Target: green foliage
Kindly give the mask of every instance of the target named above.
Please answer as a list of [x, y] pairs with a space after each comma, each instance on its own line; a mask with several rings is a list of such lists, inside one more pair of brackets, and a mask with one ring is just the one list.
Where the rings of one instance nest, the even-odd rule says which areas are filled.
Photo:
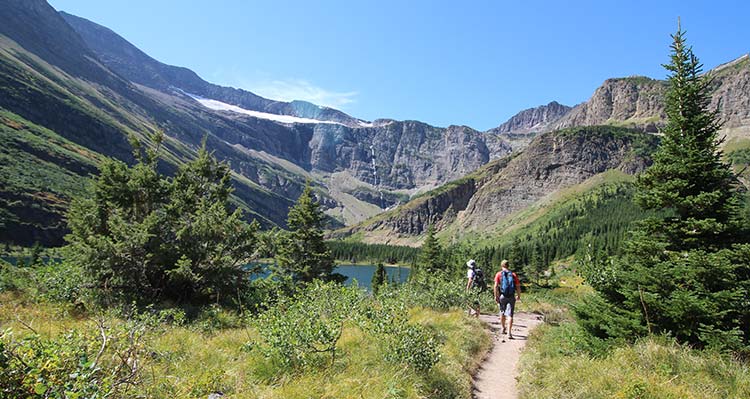
[[106, 323], [102, 320], [97, 322], [97, 329], [71, 330], [53, 339], [43, 337], [32, 329], [30, 334], [18, 336], [10, 329], [0, 333], [0, 396], [10, 398], [55, 398], [59, 399], [125, 397], [140, 383], [140, 364], [147, 351], [146, 336], [153, 328], [156, 319], [147, 316], [134, 318], [121, 323]]
[[342, 276], [333, 273], [334, 264], [330, 249], [327, 246], [323, 238], [323, 230], [324, 214], [320, 209], [318, 202], [314, 199], [309, 182], [296, 203], [289, 211], [287, 224], [290, 231], [278, 233], [277, 251], [275, 257], [277, 263], [274, 267], [274, 272], [278, 275], [290, 275], [296, 281], [310, 282], [315, 279], [343, 281]]
[[430, 225], [427, 231], [427, 235], [421, 249], [417, 262], [417, 269], [412, 272], [413, 274], [424, 273], [433, 274], [439, 272], [444, 272], [448, 270], [448, 267], [445, 261], [443, 250], [435, 235], [435, 230], [433, 225]]
[[437, 344], [432, 333], [423, 327], [407, 323], [403, 304], [394, 300], [379, 302], [367, 297], [356, 287], [342, 287], [334, 284], [317, 281], [306, 288], [303, 295], [293, 298], [284, 298], [260, 316], [255, 324], [263, 341], [248, 344], [250, 348], [258, 349], [284, 372], [334, 364], [337, 354], [337, 345], [346, 323], [352, 323], [381, 343], [381, 349], [386, 360], [408, 365], [422, 371], [429, 370], [439, 359]]
[[371, 288], [374, 295], [378, 295], [377, 294], [381, 286], [387, 283], [387, 275], [383, 263], [378, 263], [376, 269], [373, 274], [371, 281]]
[[331, 251], [333, 258], [337, 260], [354, 263], [363, 262], [371, 262], [373, 263], [382, 262], [390, 264], [399, 264], [406, 265], [415, 263], [419, 252], [419, 248], [382, 244], [368, 244], [357, 242], [334, 240], [326, 242]]
[[283, 298], [274, 306], [260, 316], [256, 325], [265, 343], [260, 348], [265, 355], [285, 368], [299, 368], [321, 364], [321, 355], [327, 355], [331, 365], [336, 359], [336, 345], [341, 335], [345, 321], [349, 320], [364, 299], [362, 292], [356, 287], [341, 287], [316, 281], [306, 288], [304, 294], [295, 299]]
[[259, 226], [255, 223], [248, 225], [243, 221], [240, 211], [229, 212], [227, 200], [231, 191], [229, 166], [218, 162], [203, 146], [195, 160], [180, 167], [172, 180], [162, 175], [157, 170], [158, 149], [140, 150], [140, 145], [135, 142], [137, 164], [130, 167], [119, 161], [109, 160], [102, 163], [91, 197], [80, 198], [72, 203], [68, 216], [70, 230], [66, 258], [74, 266], [81, 268], [90, 283], [104, 295], [122, 299], [152, 302], [161, 298], [184, 302], [228, 301], [248, 286], [248, 273], [242, 265], [256, 250], [255, 232]]
[[635, 201], [644, 208], [655, 213], [638, 224], [626, 243], [622, 257], [612, 262], [593, 261], [584, 271], [591, 284], [600, 291], [601, 297], [578, 309], [583, 326], [596, 335], [608, 338], [634, 338], [647, 333], [670, 334], [680, 341], [700, 346], [738, 349], [747, 343], [750, 324], [747, 297], [750, 287], [750, 266], [746, 233], [743, 229], [736, 181], [728, 164], [722, 163], [717, 132], [720, 126], [716, 111], [708, 111], [710, 78], [702, 74], [700, 64], [684, 40], [684, 32], [678, 31], [673, 37], [671, 63], [664, 66], [671, 72], [666, 104], [668, 118], [660, 148], [654, 156], [654, 164], [638, 177]]
[[537, 241], [534, 247], [534, 251], [530, 262], [524, 270], [526, 276], [537, 285], [541, 285], [540, 281], [544, 274], [547, 269], [548, 264], [546, 262], [544, 258], [544, 254], [542, 250], [541, 244]]

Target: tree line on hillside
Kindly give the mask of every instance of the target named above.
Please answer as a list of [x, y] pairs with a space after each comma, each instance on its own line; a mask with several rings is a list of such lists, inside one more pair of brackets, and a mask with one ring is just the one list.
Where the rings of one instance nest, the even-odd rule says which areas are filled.
[[362, 262], [370, 262], [374, 263], [381, 262], [392, 264], [410, 265], [415, 263], [420, 250], [414, 247], [380, 244], [369, 244], [358, 242], [330, 240], [326, 243], [331, 250], [332, 256], [336, 259], [342, 261], [355, 263]]

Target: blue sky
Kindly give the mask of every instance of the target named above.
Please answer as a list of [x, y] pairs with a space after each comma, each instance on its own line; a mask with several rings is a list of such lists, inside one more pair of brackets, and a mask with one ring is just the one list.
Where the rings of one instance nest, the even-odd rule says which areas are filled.
[[670, 40], [680, 16], [690, 44], [707, 69], [750, 52], [750, 1], [532, 1], [478, 0], [454, 1], [398, 0], [358, 1], [354, 0], [260, 1], [234, 0], [193, 1], [151, 0], [49, 0], [54, 7], [107, 26], [156, 59], [169, 64], [188, 67], [213, 83], [243, 88], [276, 100], [302, 99], [338, 108], [362, 119], [388, 118], [421, 120], [437, 126], [464, 125], [483, 130], [499, 125], [517, 112], [555, 100], [571, 106], [586, 100], [606, 78], [636, 75], [663, 78], [666, 74], [660, 64], [667, 62]]

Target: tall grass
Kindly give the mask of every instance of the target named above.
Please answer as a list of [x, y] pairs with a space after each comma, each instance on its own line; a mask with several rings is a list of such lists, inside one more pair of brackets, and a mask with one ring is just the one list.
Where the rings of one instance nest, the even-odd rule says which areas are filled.
[[733, 359], [725, 354], [697, 350], [677, 344], [672, 338], [652, 336], [631, 344], [614, 345], [591, 337], [570, 318], [565, 318], [556, 325], [546, 324], [536, 329], [532, 334], [520, 361], [519, 390], [522, 398], [544, 399], [549, 398], [587, 398], [669, 399], [750, 398], [750, 369], [747, 364]]
[[[206, 318], [231, 318], [237, 316], [217, 314], [225, 311], [216, 310], [208, 316], [181, 325], [165, 324], [147, 337], [148, 356], [142, 359], [140, 384], [131, 394], [138, 397], [159, 398], [204, 398], [213, 392], [221, 392], [232, 398], [467, 398], [471, 398], [471, 374], [490, 345], [490, 338], [477, 320], [467, 318], [461, 310], [439, 311], [423, 308], [414, 308], [407, 311], [409, 321], [424, 326], [436, 334], [439, 345], [440, 360], [429, 372], [420, 372], [403, 364], [385, 361], [382, 352], [382, 344], [370, 334], [351, 323], [346, 325], [337, 346], [338, 356], [332, 366], [306, 368], [291, 372], [283, 372], [260, 352], [248, 347], [248, 343], [257, 342], [259, 337], [252, 323], [213, 323]], [[70, 306], [38, 302], [18, 293], [1, 293], [0, 298], [0, 330], [11, 329], [16, 336], [31, 334], [25, 323], [45, 338], [56, 338], [69, 329], [85, 330], [95, 328], [94, 319], [101, 316], [79, 314]]]

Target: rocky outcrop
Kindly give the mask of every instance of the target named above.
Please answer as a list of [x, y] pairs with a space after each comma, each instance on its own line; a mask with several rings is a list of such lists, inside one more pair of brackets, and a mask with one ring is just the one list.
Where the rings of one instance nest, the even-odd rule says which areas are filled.
[[[631, 127], [650, 132], [655, 132], [665, 123], [664, 98], [667, 88], [667, 82], [643, 77], [629, 77], [625, 78], [608, 79], [597, 89], [589, 100], [575, 107], [563, 117], [549, 126], [549, 130], [577, 126], [584, 126], [608, 124]], [[712, 80], [711, 87], [711, 102], [708, 109], [719, 110], [719, 116], [724, 123], [724, 127], [731, 128], [750, 125], [750, 56], [746, 55], [715, 68], [708, 73]]]
[[585, 126], [609, 124], [625, 125], [650, 131], [656, 131], [656, 127], [665, 117], [663, 104], [666, 87], [665, 82], [644, 77], [630, 77], [624, 78], [608, 79], [595, 91], [590, 100], [575, 107], [566, 115], [549, 127], [556, 129], [577, 126]]
[[[385, 125], [369, 128], [350, 128], [346, 126], [330, 124], [316, 124], [310, 144], [312, 169], [328, 172], [346, 170], [363, 182], [392, 189], [409, 189], [429, 185], [438, 185], [460, 177], [478, 168], [490, 160], [507, 155], [511, 150], [510, 146], [499, 137], [479, 132], [464, 126], [451, 126], [447, 128], [439, 128], [415, 121], [394, 121]], [[492, 149], [488, 148], [487, 142], [492, 140]]]
[[549, 126], [568, 113], [573, 108], [560, 104], [554, 100], [549, 104], [521, 111], [499, 126], [489, 131], [490, 133], [503, 134], [524, 134], [542, 132], [549, 130]]
[[713, 69], [714, 80], [711, 87], [713, 92], [710, 109], [719, 109], [719, 116], [724, 123], [724, 128], [733, 128], [741, 126], [750, 126], [750, 55], [746, 54], [741, 57], [718, 67]]
[[494, 161], [464, 178], [447, 184], [392, 211], [350, 229], [346, 233], [361, 231], [379, 238], [413, 236], [420, 235], [432, 223], [438, 230], [452, 226], [461, 232], [476, 231], [487, 231], [511, 214], [536, 203], [545, 197], [562, 189], [576, 185], [598, 174], [615, 168], [629, 174], [634, 174], [646, 168], [650, 161], [643, 149], [655, 149], [657, 139], [651, 135], [622, 128], [601, 126], [568, 129], [540, 135], [522, 152], [515, 156]]

